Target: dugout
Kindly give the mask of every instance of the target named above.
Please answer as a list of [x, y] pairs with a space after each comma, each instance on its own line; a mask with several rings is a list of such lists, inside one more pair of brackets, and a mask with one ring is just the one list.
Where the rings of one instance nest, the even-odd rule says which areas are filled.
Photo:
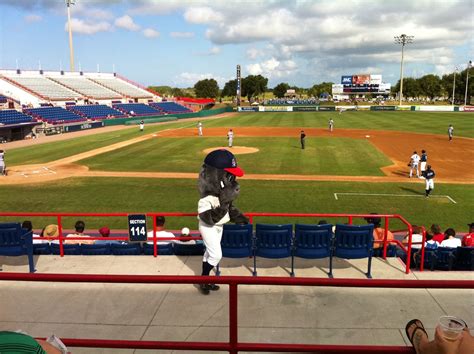
[[6, 142], [18, 140], [22, 140], [32, 133], [34, 129], [37, 125], [41, 125], [41, 123], [35, 122], [29, 122], [27, 123], [23, 123], [12, 125], [2, 125], [0, 122], [0, 142]]

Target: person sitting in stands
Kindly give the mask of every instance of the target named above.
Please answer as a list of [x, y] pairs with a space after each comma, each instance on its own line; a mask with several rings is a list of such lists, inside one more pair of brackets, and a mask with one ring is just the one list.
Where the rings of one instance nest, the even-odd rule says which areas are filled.
[[445, 239], [441, 242], [440, 247], [444, 247], [453, 248], [461, 247], [461, 241], [460, 239], [455, 237], [456, 233], [454, 229], [453, 228], [449, 228], [445, 231], [444, 236], [445, 234]]
[[84, 238], [84, 240], [66, 240], [65, 239], [64, 244], [94, 244], [94, 240], [87, 240], [87, 238], [91, 238], [89, 237], [91, 236], [84, 234], [85, 224], [84, 222], [79, 220], [75, 224], [75, 233], [69, 234], [65, 237]]
[[[165, 217], [163, 216], [157, 216], [155, 217], [156, 223], [156, 237], [159, 238], [167, 238], [174, 237], [176, 236], [172, 233], [164, 230], [165, 221]], [[148, 240], [149, 239], [147, 243], [149, 244], [153, 244], [153, 230], [152, 230], [147, 233]], [[159, 245], [164, 245], [168, 244], [174, 240], [164, 240], [156, 243]]]
[[474, 222], [468, 224], [469, 228], [469, 233], [465, 235], [462, 239], [462, 246], [465, 247], [474, 247]]
[[437, 241], [433, 240], [433, 236], [429, 234], [426, 235], [425, 249], [436, 249], [438, 248], [440, 244]]
[[472, 354], [474, 351], [474, 338], [470, 333], [469, 329], [466, 324], [465, 327], [457, 339], [453, 340], [445, 338], [443, 331], [439, 325], [436, 327], [433, 341], [429, 341], [427, 333], [421, 321], [417, 319], [413, 319], [407, 323], [405, 330], [408, 338], [417, 354]]
[[[175, 240], [172, 242], [189, 245], [193, 245], [196, 244], [196, 240], [189, 240], [183, 239], [185, 240]], [[183, 229], [182, 227], [181, 233], [179, 237], [191, 237], [189, 228], [185, 227]]]
[[0, 331], [0, 353], [25, 353], [48, 354], [61, 354], [62, 351], [51, 344], [44, 340], [35, 339], [29, 335], [23, 333], [7, 331]]
[[[412, 249], [421, 249], [423, 240], [422, 231], [421, 227], [417, 226], [418, 225], [413, 225], [412, 228]], [[407, 234], [403, 240], [403, 244], [407, 245], [409, 241], [409, 235], [407, 232]]]
[[439, 243], [441, 243], [444, 239], [444, 235], [441, 231], [441, 227], [437, 224], [432, 224], [431, 229], [430, 227], [432, 238], [433, 240]]
[[[374, 251], [374, 256], [382, 256], [383, 252], [383, 244], [385, 233], [385, 229], [381, 227], [381, 217], [369, 217], [364, 219], [369, 223], [374, 225], [373, 235], [374, 241], [373, 247]], [[387, 246], [389, 245], [391, 240], [394, 240], [394, 236], [392, 232], [388, 230], [387, 233]], [[376, 214], [375, 212], [370, 214]]]
[[55, 242], [59, 242], [58, 241], [53, 239], [59, 236], [59, 231], [58, 226], [54, 224], [51, 224], [44, 227], [39, 236], [45, 239], [42, 240], [36, 239], [33, 239], [33, 243], [46, 243], [51, 241]]
[[[106, 226], [102, 227], [98, 230], [100, 237], [108, 238], [110, 235], [110, 228]], [[122, 244], [123, 242], [116, 240], [95, 240], [95, 244]]]
[[40, 235], [33, 233], [33, 229], [32, 222], [28, 220], [24, 220], [21, 226], [23, 230], [24, 229], [30, 232], [31, 230], [33, 238], [34, 237], [38, 237]]

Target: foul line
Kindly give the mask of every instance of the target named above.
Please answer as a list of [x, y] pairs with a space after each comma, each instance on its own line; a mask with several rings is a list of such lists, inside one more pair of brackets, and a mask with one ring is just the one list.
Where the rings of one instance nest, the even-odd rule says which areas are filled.
[[[415, 197], [424, 198], [424, 196], [422, 195], [402, 194], [388, 194], [368, 193], [334, 193], [334, 196], [335, 200], [339, 200], [338, 195], [345, 195], [366, 196], [379, 196], [398, 197]], [[454, 199], [447, 195], [433, 195], [435, 196], [430, 196], [430, 198], [446, 198], [452, 202], [452, 203], [457, 204], [457, 203]]]

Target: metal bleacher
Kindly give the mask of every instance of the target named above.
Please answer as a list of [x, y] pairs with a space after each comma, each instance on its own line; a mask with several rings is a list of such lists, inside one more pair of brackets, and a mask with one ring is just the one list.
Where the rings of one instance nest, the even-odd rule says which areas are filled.
[[121, 80], [114, 78], [96, 78], [92, 79], [89, 79], [103, 86], [121, 94], [128, 97], [135, 98], [152, 98], [152, 94], [151, 94], [146, 91], [133, 86]]
[[60, 107], [42, 107], [40, 108], [35, 108], [25, 109], [24, 112], [40, 120], [45, 121], [51, 124], [71, 123], [74, 122], [86, 121], [88, 119], [73, 112]]
[[97, 84], [92, 81], [85, 78], [68, 78], [62, 77], [60, 78], [54, 78], [54, 82], [55, 81], [74, 90], [75, 91], [87, 97], [98, 99], [112, 99], [121, 98], [121, 95], [107, 88]]
[[34, 120], [33, 118], [21, 112], [19, 112], [15, 110], [1, 110], [0, 113], [0, 125], [11, 125], [23, 123], [33, 122]]
[[9, 78], [9, 80], [15, 82], [20, 85], [42, 97], [46, 98], [50, 100], [73, 100], [77, 98], [81, 98], [81, 95], [67, 88], [44, 77], [27, 77], [17, 76], [19, 77]]
[[100, 119], [110, 117], [123, 117], [126, 115], [121, 112], [106, 105], [86, 105], [82, 106], [74, 105], [67, 108], [67, 109], [79, 115], [84, 116], [90, 119]]

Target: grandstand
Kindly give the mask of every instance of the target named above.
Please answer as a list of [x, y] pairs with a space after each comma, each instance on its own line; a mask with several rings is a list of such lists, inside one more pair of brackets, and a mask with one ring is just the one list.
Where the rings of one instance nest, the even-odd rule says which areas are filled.
[[185, 107], [174, 102], [161, 102], [157, 103], [150, 103], [150, 106], [163, 112], [164, 113], [169, 114], [173, 114], [188, 113], [193, 111], [186, 107]]
[[0, 125], [12, 125], [26, 123], [34, 122], [33, 118], [21, 112], [19, 112], [15, 110], [2, 110], [4, 111], [0, 111]]
[[147, 105], [139, 103], [128, 103], [126, 104], [117, 104], [113, 105], [113, 108], [118, 110], [124, 113], [129, 115], [140, 116], [159, 115], [163, 114], [162, 112], [157, 109], [149, 105]]
[[81, 97], [81, 95], [48, 79], [44, 77], [39, 76], [35, 77], [25, 77], [19, 76], [15, 78], [9, 78], [8, 80], [12, 83], [31, 92], [40, 97], [42, 97], [50, 101], [54, 101], [73, 100]]
[[116, 78], [89, 78], [93, 81], [103, 86], [104, 87], [119, 93], [123, 96], [133, 98], [153, 98], [153, 95], [149, 92], [145, 90], [126, 82]]
[[81, 116], [71, 111], [65, 109], [61, 107], [42, 107], [40, 108], [35, 108], [25, 109], [24, 112], [30, 115], [38, 120], [46, 122], [52, 124], [59, 124], [66, 123], [79, 122], [87, 120], [87, 118]]
[[54, 81], [75, 91], [83, 96], [99, 100], [108, 99], [119, 99], [123, 97], [120, 94], [95, 83], [89, 79], [83, 78], [67, 78], [62, 77], [58, 78], [50, 79]]
[[73, 112], [78, 115], [86, 117], [90, 119], [101, 119], [111, 117], [109, 118], [125, 117], [126, 115], [121, 112], [106, 105], [86, 105], [82, 106], [72, 105], [67, 107], [68, 110]]

